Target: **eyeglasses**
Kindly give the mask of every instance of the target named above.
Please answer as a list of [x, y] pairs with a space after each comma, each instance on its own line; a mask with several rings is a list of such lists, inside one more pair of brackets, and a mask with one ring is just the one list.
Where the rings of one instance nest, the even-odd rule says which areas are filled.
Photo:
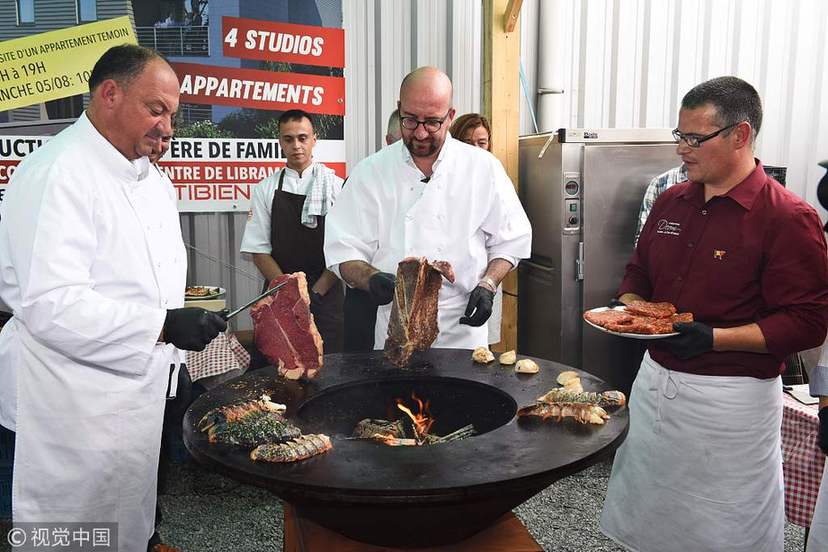
[[672, 135], [678, 144], [682, 139], [689, 147], [698, 148], [704, 142], [717, 136], [723, 132], [735, 127], [743, 121], [741, 121], [728, 126], [727, 126], [707, 135], [701, 136], [694, 134], [685, 134], [676, 129], [672, 130]]
[[400, 123], [402, 127], [408, 130], [415, 131], [421, 123], [425, 130], [430, 133], [436, 133], [441, 127], [449, 115], [450, 110], [441, 118], [429, 118], [422, 121], [410, 116], [402, 117], [400, 119]]

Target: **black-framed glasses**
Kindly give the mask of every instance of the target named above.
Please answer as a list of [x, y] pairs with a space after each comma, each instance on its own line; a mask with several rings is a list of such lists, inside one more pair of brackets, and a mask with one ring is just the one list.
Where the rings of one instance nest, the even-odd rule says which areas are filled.
[[421, 123], [425, 130], [430, 133], [434, 133], [437, 132], [448, 117], [450, 110], [441, 118], [429, 118], [421, 121], [414, 117], [406, 116], [400, 118], [400, 123], [402, 127], [408, 130], [415, 131]]
[[689, 147], [698, 148], [704, 142], [711, 139], [728, 130], [735, 127], [743, 121], [741, 121], [728, 126], [727, 126], [707, 135], [701, 136], [694, 134], [685, 134], [680, 132], [677, 128], [672, 131], [672, 135], [678, 144], [683, 139]]

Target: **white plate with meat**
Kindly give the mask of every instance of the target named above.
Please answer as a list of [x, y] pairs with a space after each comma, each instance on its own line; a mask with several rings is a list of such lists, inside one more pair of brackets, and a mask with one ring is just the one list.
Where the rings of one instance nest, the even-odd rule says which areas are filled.
[[185, 300], [198, 300], [215, 299], [223, 297], [227, 291], [224, 288], [215, 286], [189, 286], [185, 288]]
[[680, 335], [671, 329], [673, 322], [693, 322], [692, 314], [688, 313], [675, 314], [675, 308], [671, 314], [663, 313], [662, 317], [646, 316], [626, 307], [616, 307], [612, 309], [605, 307], [598, 307], [584, 312], [584, 319], [589, 325], [605, 333], [622, 337], [644, 340], [660, 339]]

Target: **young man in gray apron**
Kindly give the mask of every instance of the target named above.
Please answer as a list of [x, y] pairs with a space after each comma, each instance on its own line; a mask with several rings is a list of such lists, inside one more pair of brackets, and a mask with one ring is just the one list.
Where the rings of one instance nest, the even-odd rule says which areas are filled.
[[284, 274], [302, 271], [306, 274], [311, 302], [311, 312], [323, 340], [324, 353], [342, 352], [343, 326], [343, 290], [339, 279], [325, 267], [323, 248], [326, 215], [342, 187], [342, 179], [335, 175], [332, 169], [313, 161], [312, 154], [317, 140], [311, 115], [301, 110], [290, 110], [283, 113], [279, 120], [279, 143], [286, 160], [286, 167], [261, 181], [254, 190], [247, 224], [241, 245], [241, 251], [253, 254], [254, 263], [268, 282]]
[[818, 215], [811, 206], [767, 175], [752, 151], [762, 118], [761, 102], [754, 88], [736, 77], [722, 77], [697, 85], [683, 98], [676, 131], [677, 153], [687, 168], [688, 180], [663, 191], [647, 220], [618, 292], [622, 303], [641, 299], [672, 302], [680, 312], [692, 312], [695, 322], [673, 325], [680, 335], [651, 341], [630, 394], [630, 432], [616, 455], [601, 518], [601, 531], [630, 550], [643, 552], [680, 551], [707, 552], [777, 552], [783, 549], [784, 503], [781, 456], [782, 373], [787, 355], [821, 345], [828, 327], [828, 263], [825, 240]]

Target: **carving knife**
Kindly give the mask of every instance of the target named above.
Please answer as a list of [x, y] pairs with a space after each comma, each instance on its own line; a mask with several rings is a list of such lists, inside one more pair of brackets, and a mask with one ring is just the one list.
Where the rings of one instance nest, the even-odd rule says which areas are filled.
[[259, 301], [267, 297], [276, 293], [277, 291], [288, 283], [291, 279], [286, 279], [286, 280], [267, 290], [241, 307], [233, 311], [232, 312], [226, 309], [223, 310], [219, 313], [226, 322], [250, 307]]

